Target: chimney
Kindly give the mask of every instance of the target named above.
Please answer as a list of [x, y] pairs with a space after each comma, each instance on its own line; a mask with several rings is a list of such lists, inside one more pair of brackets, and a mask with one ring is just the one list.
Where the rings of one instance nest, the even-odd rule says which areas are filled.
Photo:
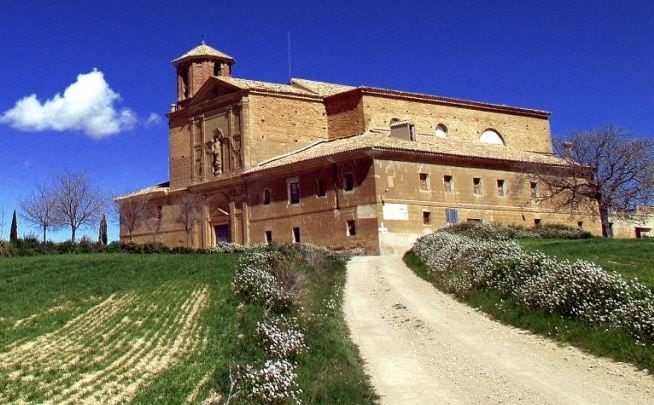
[[391, 123], [390, 128], [390, 133], [391, 137], [412, 141], [416, 141], [415, 134], [415, 126], [412, 122], [404, 120], [406, 121], [400, 121]]

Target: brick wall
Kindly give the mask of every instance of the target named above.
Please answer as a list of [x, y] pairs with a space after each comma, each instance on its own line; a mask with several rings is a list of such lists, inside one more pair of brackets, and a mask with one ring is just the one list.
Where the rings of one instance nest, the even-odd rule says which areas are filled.
[[[357, 246], [364, 247], [367, 251], [375, 253], [378, 249], [377, 234], [377, 222], [375, 206], [375, 190], [372, 160], [356, 160], [322, 167], [318, 169], [298, 170], [298, 178], [300, 185], [300, 204], [294, 205], [289, 203], [287, 179], [296, 177], [292, 174], [254, 181], [248, 185], [248, 195], [250, 234], [250, 241], [254, 243], [265, 243], [265, 231], [272, 231], [274, 243], [290, 243], [293, 237], [292, 230], [294, 226], [300, 228], [302, 242], [313, 243], [341, 249]], [[345, 174], [352, 174], [354, 181], [354, 190], [344, 192], [343, 181]], [[271, 189], [271, 201], [269, 205], [263, 205], [263, 189]], [[323, 179], [325, 186], [325, 197], [318, 197], [318, 179]], [[355, 221], [356, 235], [347, 235], [347, 221]]]
[[453, 138], [461, 138], [477, 142], [484, 129], [495, 128], [503, 137], [507, 146], [525, 150], [543, 152], [552, 152], [549, 121], [546, 119], [466, 108], [448, 106], [433, 103], [404, 100], [368, 95], [363, 95], [363, 109], [367, 127], [388, 129], [392, 118], [412, 120], [415, 125], [418, 138], [422, 135], [432, 136], [438, 124], [443, 124], [447, 127], [449, 136]]
[[249, 146], [250, 165], [254, 166], [259, 162], [300, 148], [319, 140], [327, 139], [327, 120], [324, 105], [319, 101], [263, 95], [251, 95], [249, 97], [250, 118], [251, 126], [249, 137], [246, 141]]

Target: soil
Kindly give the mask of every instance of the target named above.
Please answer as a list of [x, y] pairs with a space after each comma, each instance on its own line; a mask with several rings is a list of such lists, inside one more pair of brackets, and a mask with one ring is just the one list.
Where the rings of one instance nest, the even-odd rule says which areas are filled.
[[353, 339], [358, 346], [373, 384], [383, 403], [446, 403], [450, 404], [487, 403], [537, 403], [654, 404], [654, 378], [645, 370], [639, 370], [630, 365], [592, 356], [572, 347], [560, 345], [543, 337], [493, 321], [483, 314], [438, 290], [409, 270], [399, 256], [377, 256], [373, 257], [355, 257], [349, 262], [344, 308]]

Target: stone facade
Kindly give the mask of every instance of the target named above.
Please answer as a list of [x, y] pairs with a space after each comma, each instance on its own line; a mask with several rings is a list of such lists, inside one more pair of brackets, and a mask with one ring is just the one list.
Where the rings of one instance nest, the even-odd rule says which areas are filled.
[[477, 220], [529, 226], [539, 223], [565, 223], [599, 233], [599, 221], [584, 213], [558, 213], [545, 203], [535, 203], [533, 185], [525, 184], [525, 170], [565, 170], [566, 162], [553, 156], [548, 112], [368, 87], [356, 87], [296, 79], [285, 85], [232, 78], [233, 58], [203, 44], [172, 62], [177, 70], [177, 101], [169, 112], [170, 182], [121, 197], [120, 203], [142, 207], [133, 226], [121, 223], [121, 240], [132, 238], [138, 242], [162, 242], [170, 246], [208, 247], [221, 240], [245, 244], [300, 241], [344, 249], [357, 247], [371, 253], [383, 253], [407, 249], [417, 236], [433, 231], [453, 221]]

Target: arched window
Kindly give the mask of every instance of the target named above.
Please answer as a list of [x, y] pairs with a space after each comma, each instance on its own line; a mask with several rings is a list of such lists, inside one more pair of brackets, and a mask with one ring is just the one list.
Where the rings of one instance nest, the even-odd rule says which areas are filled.
[[496, 130], [492, 129], [487, 129], [483, 131], [479, 139], [481, 143], [496, 145], [506, 145], [502, 137]]
[[436, 128], [435, 131], [435, 136], [440, 137], [446, 137], [448, 136], [448, 132], [447, 128], [444, 124], [440, 123], [439, 123]]

